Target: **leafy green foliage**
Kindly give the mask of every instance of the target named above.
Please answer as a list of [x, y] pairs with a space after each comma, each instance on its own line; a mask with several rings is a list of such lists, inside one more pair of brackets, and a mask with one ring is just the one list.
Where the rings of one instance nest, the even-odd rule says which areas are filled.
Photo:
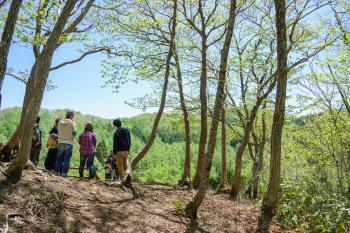
[[350, 232], [350, 222], [349, 217], [350, 207], [347, 199], [334, 192], [326, 186], [320, 185], [317, 181], [308, 179], [310, 178], [306, 176], [298, 182], [292, 181], [284, 182], [281, 187], [281, 192], [282, 194], [281, 201], [278, 213], [278, 218], [283, 226], [292, 226], [296, 228], [297, 232]]
[[[158, 182], [170, 184], [176, 184], [182, 176], [185, 152], [184, 132], [181, 124], [181, 118], [171, 114], [165, 114], [158, 131], [156, 140], [149, 152], [139, 164], [133, 174], [135, 180], [143, 182]], [[76, 112], [74, 119], [77, 124], [78, 136], [83, 132], [84, 127], [87, 122], [92, 122], [97, 139], [97, 153], [95, 163], [98, 175], [103, 178], [104, 176], [103, 163], [109, 154], [112, 147], [113, 141], [114, 127], [111, 120], [104, 119]], [[121, 119], [124, 127], [130, 129], [131, 133], [131, 148], [129, 158], [130, 161], [144, 146], [150, 134], [150, 128], [155, 116], [154, 114], [143, 114], [135, 117]], [[21, 108], [12, 108], [0, 111], [0, 139], [4, 140], [8, 140], [18, 125]], [[51, 129], [56, 118], [63, 118], [65, 115], [65, 110], [57, 110], [51, 111], [45, 110], [41, 110], [40, 114], [41, 118], [40, 126], [43, 134], [43, 145], [46, 145], [49, 130]], [[198, 146], [197, 142], [199, 133], [198, 129], [194, 128], [192, 134], [191, 157], [191, 174], [194, 175], [198, 150]], [[221, 171], [220, 168], [220, 153], [221, 147], [218, 143], [213, 163], [214, 168], [211, 174], [211, 181], [214, 185], [218, 183]], [[71, 162], [71, 167], [79, 167], [79, 145], [76, 137]], [[39, 166], [42, 167], [47, 153], [47, 148], [43, 146], [40, 156]], [[234, 160], [233, 156], [228, 156], [228, 165], [231, 172], [228, 174], [233, 174]], [[75, 169], [70, 169], [69, 175], [77, 176], [79, 172]], [[228, 147], [228, 155], [235, 155], [233, 147]], [[249, 166], [247, 158], [245, 166]]]
[[[350, 205], [348, 189], [349, 175], [347, 171], [346, 163], [337, 166], [337, 161], [345, 160], [350, 144], [348, 126], [344, 112], [340, 112], [336, 122], [337, 127], [334, 127], [334, 115], [328, 112], [296, 118], [288, 116], [284, 131], [282, 171], [282, 177], [280, 203], [277, 216], [282, 225], [287, 228], [293, 227], [299, 232], [346, 232], [350, 230], [349, 213]], [[174, 114], [165, 114], [163, 118], [154, 144], [147, 155], [141, 160], [133, 174], [134, 180], [142, 182], [159, 182], [169, 184], [176, 184], [183, 174], [185, 147], [181, 117]], [[77, 123], [78, 133], [82, 132], [85, 123], [92, 122], [96, 133], [98, 143], [96, 165], [98, 169], [97, 174], [104, 179], [103, 162], [112, 148], [112, 141], [114, 130], [111, 120], [81, 114], [77, 112], [74, 119]], [[122, 119], [123, 125], [131, 130], [132, 144], [129, 159], [136, 155], [144, 146], [150, 132], [149, 126], [154, 118], [154, 114], [143, 114], [135, 117]], [[16, 128], [20, 115], [20, 108], [13, 108], [0, 111], [0, 140], [8, 139]], [[65, 110], [56, 110], [52, 111], [42, 110], [40, 114], [44, 145], [55, 118], [65, 116]], [[198, 150], [198, 118], [192, 117], [193, 125], [191, 139], [191, 178], [194, 174]], [[227, 145], [234, 144], [236, 148], [228, 146], [227, 168], [228, 180], [231, 180], [234, 170], [235, 150], [239, 143], [239, 139], [230, 131]], [[210, 185], [215, 186], [219, 184], [221, 173], [220, 153], [221, 147], [219, 139], [214, 156], [210, 177]], [[251, 160], [248, 155], [243, 156], [241, 181], [243, 193], [251, 183]], [[262, 180], [259, 186], [259, 195], [262, 196], [268, 180], [268, 166], [264, 166], [261, 176]], [[79, 167], [79, 145], [75, 142], [71, 164], [72, 167]], [[41, 153], [39, 166], [43, 167], [43, 163], [47, 150], [44, 146]], [[181, 214], [183, 207], [181, 203], [175, 202], [174, 206], [175, 212]], [[269, 145], [266, 145], [265, 165], [269, 163]], [[78, 171], [70, 168], [69, 175], [78, 176]], [[268, 114], [268, 124], [271, 120], [271, 114]]]
[[341, 120], [346, 118], [346, 114], [340, 111], [338, 116], [330, 112], [326, 111], [321, 113], [310, 115], [297, 119], [290, 119], [284, 133], [283, 156], [283, 175], [281, 187], [281, 193], [280, 204], [278, 212], [278, 218], [284, 226], [288, 227], [292, 226], [296, 228], [298, 232], [349, 232], [350, 228], [350, 210], [348, 165], [345, 161], [348, 154], [350, 143], [349, 139], [348, 122]]

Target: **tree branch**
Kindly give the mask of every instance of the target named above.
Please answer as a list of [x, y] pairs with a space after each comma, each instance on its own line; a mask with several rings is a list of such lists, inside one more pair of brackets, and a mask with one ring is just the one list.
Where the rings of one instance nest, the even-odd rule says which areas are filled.
[[94, 50], [88, 51], [84, 53], [79, 57], [70, 61], [67, 61], [55, 66], [50, 68], [50, 71], [56, 70], [62, 67], [67, 65], [76, 63], [81, 61], [82, 60], [87, 56], [93, 54], [101, 52], [107, 52], [108, 54], [112, 54], [118, 56], [122, 56], [126, 54], [124, 53], [120, 53], [111, 51], [111, 49], [106, 47], [102, 48], [98, 48]]
[[62, 34], [68, 34], [75, 31], [77, 26], [79, 25], [86, 15], [91, 7], [95, 0], [89, 0], [85, 7], [83, 9], [80, 14], [68, 27]]

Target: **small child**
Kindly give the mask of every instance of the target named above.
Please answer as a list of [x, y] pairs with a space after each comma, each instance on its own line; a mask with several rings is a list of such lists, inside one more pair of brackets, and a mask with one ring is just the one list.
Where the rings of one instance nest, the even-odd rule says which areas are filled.
[[[52, 129], [50, 130], [49, 135], [47, 142], [48, 151], [47, 154], [44, 164], [46, 170], [53, 171], [55, 167], [55, 164], [57, 155], [58, 137], [58, 132], [57, 127], [60, 120], [58, 117], [55, 121], [55, 123]], [[64, 159], [64, 156], [62, 156], [62, 159]]]
[[89, 167], [89, 176], [90, 180], [95, 178], [94, 157], [96, 150], [96, 136], [93, 130], [93, 127], [91, 123], [87, 123], [85, 127], [84, 132], [80, 135], [79, 139], [80, 149], [80, 162], [79, 171], [80, 179], [82, 180], [84, 176], [83, 174], [85, 165], [86, 162], [88, 169]]
[[114, 156], [113, 155], [113, 150], [110, 150], [110, 154], [108, 158], [108, 160], [111, 165], [111, 176], [114, 181], [119, 181], [120, 179], [117, 167], [116, 161]]
[[105, 180], [108, 181], [106, 180], [111, 180], [112, 176], [111, 175], [112, 170], [110, 162], [108, 160], [106, 161], [105, 162], [105, 168], [104, 166], [105, 172]]

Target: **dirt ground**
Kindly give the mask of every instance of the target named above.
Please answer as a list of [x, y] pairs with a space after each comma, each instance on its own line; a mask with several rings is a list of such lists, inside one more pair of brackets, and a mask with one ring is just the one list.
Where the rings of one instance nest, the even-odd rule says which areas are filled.
[[[136, 184], [137, 196], [131, 190], [118, 187], [107, 186], [101, 182], [81, 181], [75, 178], [64, 178], [55, 176], [50, 173], [41, 170], [31, 171], [26, 169], [22, 180], [16, 184], [8, 184], [5, 180], [4, 176], [0, 175], [0, 231], [17, 232], [138, 232], [249, 232], [254, 232], [259, 211], [257, 206], [246, 200], [234, 202], [229, 199], [228, 195], [222, 194], [217, 195], [213, 194], [207, 195], [199, 211], [199, 219], [197, 223], [191, 221], [182, 215], [185, 204], [191, 199], [194, 193], [186, 189], [173, 186]], [[272, 223], [271, 232], [283, 232], [276, 223]]]

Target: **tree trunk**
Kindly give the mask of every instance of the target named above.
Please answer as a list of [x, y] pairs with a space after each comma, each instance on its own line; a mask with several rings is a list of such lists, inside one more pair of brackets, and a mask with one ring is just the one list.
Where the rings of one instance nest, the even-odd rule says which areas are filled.
[[236, 12], [236, 0], [230, 0], [229, 19], [223, 48], [221, 51], [219, 78], [218, 82], [213, 115], [207, 148], [206, 156], [204, 162], [199, 188], [193, 200], [188, 203], [185, 210], [186, 214], [191, 218], [196, 219], [197, 217], [197, 211], [203, 200], [208, 186], [208, 181], [211, 168], [211, 165], [216, 143], [217, 131], [218, 125], [220, 121], [221, 114], [223, 106], [224, 95], [226, 79], [227, 65], [228, 56], [234, 28]]
[[233, 199], [237, 199], [239, 196], [240, 188], [240, 184], [241, 166], [243, 154], [247, 145], [249, 142], [250, 132], [251, 132], [258, 109], [261, 103], [262, 102], [259, 98], [258, 101], [254, 107], [252, 109], [249, 115], [249, 119], [245, 125], [244, 133], [242, 142], [239, 146], [237, 151], [235, 165], [235, 172], [233, 177], [231, 191], [230, 190], [230, 195]]
[[30, 73], [26, 87], [26, 90], [23, 105], [20, 123], [18, 129], [20, 136], [20, 146], [17, 157], [15, 159], [6, 170], [7, 178], [11, 181], [16, 182], [20, 180], [25, 165], [28, 159], [31, 147], [32, 133], [32, 129], [39, 111], [49, 72], [51, 65], [52, 59], [56, 46], [59, 41], [60, 37], [71, 12], [76, 4], [77, 0], [68, 0], [66, 3], [46, 43], [43, 50], [40, 55], [35, 61]]
[[183, 88], [181, 66], [177, 53], [176, 45], [174, 45], [174, 56], [176, 64], [177, 78], [179, 93], [181, 109], [183, 113], [184, 126], [185, 130], [185, 155], [184, 172], [182, 177], [180, 181], [179, 182], [180, 186], [185, 185], [189, 186], [190, 184], [190, 171], [191, 153], [190, 148], [191, 144], [190, 135], [190, 123], [188, 117], [189, 117], [188, 112], [185, 101]]
[[[205, 157], [205, 152], [207, 140], [208, 133], [207, 110], [207, 57], [207, 36], [204, 31], [202, 35], [202, 45], [201, 50], [202, 48], [201, 64], [200, 89], [201, 116], [200, 121], [201, 123], [200, 134], [197, 164], [195, 176], [193, 182], [193, 187], [197, 189], [199, 187], [202, 174], [202, 169]], [[204, 25], [202, 29], [204, 30]]]
[[220, 183], [217, 190], [219, 192], [223, 190], [227, 187], [227, 165], [226, 160], [227, 156], [226, 139], [226, 119], [225, 108], [224, 105], [222, 109], [221, 126], [221, 178]]
[[259, 165], [258, 158], [254, 158], [252, 166], [252, 178], [250, 186], [249, 198], [251, 199], [255, 199], [254, 197], [255, 187], [256, 183], [255, 185], [256, 178], [258, 175], [258, 167]]
[[[252, 145], [250, 145], [252, 144], [248, 142], [248, 152], [250, 157], [253, 161], [252, 172], [255, 172], [253, 171], [254, 169], [254, 163], [255, 159]], [[247, 188], [246, 192], [245, 192], [249, 197], [250, 198], [251, 198], [252, 184], [253, 183], [250, 183]], [[253, 135], [253, 132], [252, 133]]]
[[286, 11], [285, 0], [274, 0], [276, 15], [277, 43], [277, 87], [275, 107], [272, 126], [271, 141], [270, 171], [269, 184], [268, 182], [267, 190], [262, 201], [261, 212], [258, 222], [257, 232], [268, 232], [270, 223], [274, 214], [278, 201], [279, 185], [280, 187], [281, 147], [282, 134], [285, 112], [285, 106], [287, 82], [287, 77], [288, 73], [287, 68], [287, 50], [286, 27], [285, 17]]
[[10, 7], [3, 32], [0, 44], [0, 108], [1, 110], [2, 96], [1, 92], [3, 84], [3, 83], [5, 76], [7, 65], [7, 59], [15, 27], [21, 5], [23, 1], [24, 0], [13, 0]]
[[262, 172], [263, 162], [264, 151], [266, 140], [266, 112], [265, 114], [266, 107], [266, 103], [265, 101], [262, 110], [262, 117], [261, 122], [262, 120], [262, 134], [259, 145], [257, 157], [257, 169], [255, 173], [253, 178], [252, 191], [252, 198], [253, 200], [257, 198], [258, 194], [258, 189], [260, 176], [261, 170]]
[[146, 144], [143, 149], [139, 152], [137, 156], [134, 157], [128, 166], [123, 182], [126, 187], [132, 187], [131, 181], [132, 177], [132, 173], [138, 163], [147, 153], [153, 144], [155, 139], [160, 120], [163, 113], [165, 107], [168, 84], [170, 72], [171, 63], [171, 59], [173, 54], [174, 48], [174, 41], [176, 33], [177, 15], [177, 0], [174, 0], [174, 9], [172, 19], [172, 25], [171, 36], [169, 44], [169, 48], [167, 56], [166, 63], [165, 73], [163, 87], [161, 99], [160, 106], [153, 124], [151, 134]]
[[21, 137], [22, 137], [21, 132], [18, 127], [15, 132], [12, 135], [10, 139], [7, 143], [6, 145], [7, 149], [11, 150], [17, 146], [18, 148], [19, 146], [19, 142]]

